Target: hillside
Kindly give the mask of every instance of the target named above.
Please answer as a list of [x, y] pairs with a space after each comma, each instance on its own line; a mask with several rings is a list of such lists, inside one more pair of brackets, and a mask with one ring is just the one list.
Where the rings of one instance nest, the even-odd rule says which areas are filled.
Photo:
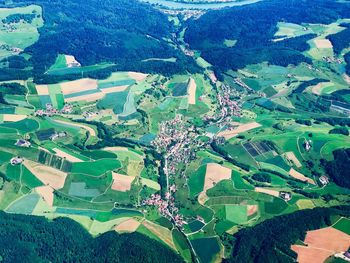
[[[302, 52], [308, 49], [307, 41], [315, 37], [312, 32], [281, 41], [272, 41], [276, 32], [278, 31], [277, 23], [279, 22], [300, 24], [305, 23], [315, 23], [328, 24], [338, 19], [347, 17], [350, 9], [350, 4], [338, 3], [329, 0], [325, 1], [321, 0], [315, 1], [300, 1], [296, 0], [288, 1], [284, 0], [270, 1], [268, 0], [255, 4], [223, 10], [208, 12], [197, 20], [191, 21], [187, 30], [186, 29], [185, 40], [192, 49], [200, 51], [202, 57], [212, 64], [219, 70], [224, 71], [228, 69], [240, 69], [250, 64], [254, 64], [266, 61], [274, 65], [287, 66], [290, 64], [298, 64], [301, 62], [310, 62], [310, 59], [304, 56]], [[225, 45], [225, 40], [237, 41], [234, 46], [229, 46]]]
[[44, 218], [40, 217], [17, 215], [8, 215], [2, 212], [0, 214], [0, 226], [7, 231], [1, 231], [0, 236], [0, 253], [2, 262], [159, 262], [183, 262], [180, 257], [164, 246], [140, 234], [126, 234], [120, 235], [111, 232], [102, 235], [96, 238], [92, 238], [80, 225], [70, 219], [60, 218], [50, 222]]
[[[172, 25], [164, 14], [150, 7], [135, 0], [129, 1], [124, 0], [92, 1], [87, 2], [82, 0], [56, 1], [49, 2], [38, 0], [16, 0], [14, 5], [33, 4], [40, 5], [43, 10], [44, 25], [39, 29], [40, 37], [36, 43], [24, 50], [31, 55], [30, 61], [34, 68], [34, 74], [39, 77], [54, 63], [58, 54], [72, 54], [84, 66], [107, 62], [115, 64], [118, 70], [128, 70], [169, 73], [182, 72], [186, 69], [181, 62], [183, 60], [188, 70], [188, 62], [185, 56], [176, 50], [169, 43], [171, 35]], [[162, 63], [142, 62], [143, 60], [154, 57], [159, 58], [176, 57], [180, 62], [175, 65], [168, 66], [166, 62]]]
[[0, 7], [0, 212], [0, 255], [8, 262], [20, 262], [18, 250], [23, 251], [23, 260], [31, 262], [81, 262], [145, 262], [184, 261], [190, 263], [249, 262], [335, 262], [346, 253], [350, 241], [350, 176], [349, 169], [350, 147], [350, 1], [312, 0], [278, 0], [208, 1], [126, 0], [89, 1], [77, 0], [5, 0]]

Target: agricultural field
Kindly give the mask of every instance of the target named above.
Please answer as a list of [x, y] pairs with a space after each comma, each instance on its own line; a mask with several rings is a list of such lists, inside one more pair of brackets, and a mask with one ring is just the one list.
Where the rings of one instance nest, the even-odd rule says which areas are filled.
[[[43, 26], [42, 10], [40, 6], [36, 5], [30, 5], [26, 7], [20, 7], [11, 9], [5, 8], [0, 8], [0, 53], [0, 57], [1, 59], [21, 53], [26, 48], [34, 44], [39, 38], [39, 34], [38, 29]], [[18, 14], [22, 15], [20, 19], [16, 19], [15, 16]]]
[[[303, 245], [293, 245], [291, 249], [298, 254], [298, 262], [304, 263], [305, 262], [310, 262], [311, 260], [315, 260], [318, 262], [323, 262], [330, 257], [334, 255], [338, 256], [343, 252], [347, 251], [349, 244], [350, 240], [350, 236], [347, 230], [350, 228], [343, 228], [343, 230], [341, 226], [339, 230], [339, 225], [346, 226], [346, 218], [341, 218], [336, 224], [330, 227], [320, 229], [307, 232]], [[338, 223], [338, 228], [336, 227]]]

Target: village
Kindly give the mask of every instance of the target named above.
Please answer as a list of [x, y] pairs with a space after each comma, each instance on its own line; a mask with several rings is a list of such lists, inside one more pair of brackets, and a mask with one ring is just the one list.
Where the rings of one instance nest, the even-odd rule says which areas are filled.
[[59, 110], [56, 108], [50, 103], [46, 103], [45, 108], [46, 109], [39, 109], [35, 111], [34, 116], [45, 117], [49, 117], [57, 115], [66, 114], [71, 114], [73, 111], [73, 105], [71, 104], [66, 103], [61, 110]]

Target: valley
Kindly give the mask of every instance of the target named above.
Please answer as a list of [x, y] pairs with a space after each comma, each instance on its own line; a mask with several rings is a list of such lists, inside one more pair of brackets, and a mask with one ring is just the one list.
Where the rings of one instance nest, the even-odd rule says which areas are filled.
[[[64, 217], [73, 220], [98, 242], [112, 231], [118, 236], [139, 235], [149, 238], [166, 248], [162, 253], [172, 253], [186, 262], [307, 262], [315, 251], [304, 246], [314, 232], [333, 231], [345, 240], [342, 246], [329, 245], [333, 251], [320, 258], [333, 262], [335, 253], [343, 255], [349, 235], [348, 231], [350, 180], [349, 168], [350, 158], [350, 97], [349, 80], [350, 28], [349, 3], [317, 0], [315, 5], [308, 0], [296, 5], [297, 0], [233, 1], [150, 1], [144, 2], [122, 0], [111, 8], [108, 1], [101, 6], [99, 17], [93, 13], [99, 1], [93, 1], [88, 5], [79, 0], [50, 6], [43, 1], [16, 0], [11, 6], [3, 5], [0, 9], [1, 26], [0, 40], [0, 209], [11, 215], [37, 216], [60, 222]], [[89, 27], [76, 26], [80, 16], [67, 8], [79, 5], [88, 15], [81, 18]], [[263, 244], [268, 234], [276, 237]], [[143, 22], [141, 14], [148, 14]]]

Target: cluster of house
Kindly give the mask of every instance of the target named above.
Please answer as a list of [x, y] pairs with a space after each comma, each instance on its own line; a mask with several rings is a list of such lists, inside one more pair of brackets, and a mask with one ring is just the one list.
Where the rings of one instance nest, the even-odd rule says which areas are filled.
[[159, 131], [157, 138], [152, 142], [152, 145], [156, 147], [156, 149], [160, 152], [167, 150], [169, 145], [174, 143], [173, 142], [173, 141], [177, 141], [182, 135], [183, 137], [183, 132], [187, 130], [185, 129], [184, 124], [184, 120], [182, 115], [176, 115], [174, 119], [167, 121], [165, 121], [160, 124]]
[[324, 56], [322, 59], [324, 60], [322, 61], [324, 61], [331, 64], [331, 63], [335, 63], [339, 64], [343, 63], [343, 60], [339, 58], [333, 57]]
[[[164, 152], [166, 153], [165, 157], [164, 172], [167, 177], [167, 183], [169, 186], [169, 177], [176, 175], [178, 172], [178, 168], [180, 164], [187, 164], [195, 158], [195, 153], [198, 148], [202, 147], [205, 143], [197, 140], [197, 135], [194, 126], [187, 123], [181, 115], [177, 115], [174, 119], [160, 123], [160, 131], [156, 139], [151, 143], [156, 148], [158, 152]], [[154, 195], [143, 203], [149, 205], [153, 205], [157, 206], [160, 213], [165, 216], [170, 218], [177, 226], [181, 226], [186, 223], [181, 215], [177, 213], [179, 208], [175, 207], [173, 194], [176, 192], [176, 186], [173, 184], [168, 187], [168, 190], [165, 195], [165, 200], [161, 200], [160, 196]], [[185, 174], [181, 173], [180, 176]]]
[[222, 85], [221, 92], [220, 91], [217, 97], [220, 108], [220, 117], [221, 119], [225, 119], [227, 117], [237, 116], [241, 116], [241, 107], [238, 100], [234, 100], [230, 98], [235, 97], [239, 96], [238, 95], [236, 90], [229, 87], [225, 85]]
[[218, 108], [216, 114], [213, 116], [205, 116], [203, 120], [210, 123], [215, 123], [216, 125], [221, 124], [221, 126], [229, 125], [232, 121], [231, 116], [242, 116], [241, 105], [241, 96], [240, 92], [226, 85], [222, 84], [219, 92], [217, 95]]
[[205, 13], [205, 12], [201, 10], [185, 9], [181, 10], [169, 9], [163, 9], [162, 11], [167, 14], [169, 15], [176, 16], [181, 15], [185, 21], [191, 18], [197, 19], [202, 15]]
[[61, 110], [59, 110], [56, 108], [50, 103], [46, 103], [45, 108], [46, 109], [40, 109], [36, 111], [35, 111], [34, 115], [37, 116], [43, 117], [44, 116], [48, 116], [48, 117], [60, 114], [71, 114], [73, 111], [73, 106], [70, 104], [65, 104]]
[[255, 93], [255, 90], [251, 88], [246, 84], [239, 78], [236, 78], [234, 79], [235, 83], [244, 88], [249, 92], [251, 93]]
[[177, 186], [173, 185], [169, 187], [169, 191], [165, 193], [165, 200], [161, 198], [162, 197], [158, 194], [153, 194], [147, 199], [143, 200], [142, 205], [148, 206], [152, 206], [157, 207], [159, 213], [163, 216], [173, 221], [176, 226], [181, 227], [185, 224], [187, 224], [188, 223], [184, 220], [182, 215], [178, 214], [178, 209], [175, 205], [174, 201], [174, 197], [171, 195], [176, 192], [176, 187]]
[[88, 110], [89, 111], [84, 111], [83, 114], [82, 114], [85, 119], [88, 119], [93, 118], [99, 115], [100, 113], [98, 111], [94, 111]]
[[10, 46], [11, 45], [5, 44], [1, 44], [0, 46], [0, 50], [4, 50], [10, 52], [14, 54], [18, 54], [22, 52], [23, 50], [19, 48]]
[[[6, 23], [6, 24], [3, 24], [2, 29], [3, 30], [7, 32], [5, 33], [10, 33], [14, 32], [18, 29], [16, 25], [14, 24], [10, 24]], [[4, 23], [4, 21], [2, 22]]]
[[181, 163], [186, 164], [190, 162], [195, 156], [194, 148], [198, 147], [200, 143], [196, 139], [197, 135], [194, 131], [194, 127], [187, 124], [186, 123], [181, 115], [177, 115], [173, 120], [165, 121], [160, 124], [160, 131], [156, 139], [152, 143], [153, 146], [155, 146], [158, 152], [166, 152], [165, 158], [166, 160], [166, 164], [164, 168], [164, 171], [167, 176], [176, 174], [177, 166]]
[[256, 91], [243, 82], [240, 78], [235, 78], [234, 80], [236, 84], [237, 84], [242, 87], [248, 91], [248, 93], [252, 94], [256, 94], [260, 97], [266, 97], [266, 94], [265, 93], [260, 91]]

